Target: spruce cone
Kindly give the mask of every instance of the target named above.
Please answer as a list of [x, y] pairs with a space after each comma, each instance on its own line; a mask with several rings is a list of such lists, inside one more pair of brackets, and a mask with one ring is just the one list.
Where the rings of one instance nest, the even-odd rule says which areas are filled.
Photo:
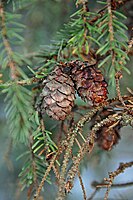
[[120, 127], [120, 125], [114, 126], [116, 127], [111, 128], [109, 127], [113, 124], [109, 124], [105, 126], [104, 126], [98, 131], [97, 132], [97, 142], [99, 146], [103, 149], [108, 151], [112, 149], [113, 147], [113, 146], [117, 144], [119, 139], [120, 139], [119, 131]]
[[[113, 122], [110, 122], [100, 128], [96, 133], [97, 138], [96, 141], [99, 147], [100, 147], [104, 150], [106, 150], [108, 151], [112, 149], [114, 145], [116, 145], [118, 142], [120, 138], [120, 136], [119, 134], [121, 126], [120, 123], [113, 124]], [[110, 115], [112, 115], [116, 113], [112, 110], [103, 108], [102, 110], [98, 111], [96, 115], [94, 117], [92, 121], [92, 125], [91, 128], [96, 124], [100, 122], [104, 119], [108, 117]]]
[[106, 83], [102, 74], [100, 70], [98, 70], [88, 62], [84, 62], [78, 61], [77, 60], [65, 64], [64, 67], [64, 72], [70, 74], [75, 84], [75, 89], [76, 89], [79, 96], [85, 101], [90, 101], [92, 105], [97, 105], [103, 102], [107, 99], [107, 83]]
[[51, 117], [57, 120], [63, 120], [65, 119], [67, 115], [69, 115], [74, 104], [75, 95], [74, 84], [71, 79], [68, 75], [63, 73], [61, 69], [62, 68], [56, 67], [54, 71], [48, 76], [46, 80], [43, 81], [44, 87], [41, 94], [42, 100], [42, 106], [41, 104], [42, 113], [45, 111]]

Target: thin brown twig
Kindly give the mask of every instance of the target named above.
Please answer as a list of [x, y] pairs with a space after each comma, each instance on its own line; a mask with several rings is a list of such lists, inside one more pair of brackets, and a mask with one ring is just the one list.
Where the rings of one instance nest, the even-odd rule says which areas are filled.
[[125, 104], [123, 99], [121, 95], [120, 87], [119, 80], [120, 79], [122, 78], [122, 73], [121, 72], [117, 72], [115, 76], [116, 84], [116, 89], [119, 100], [126, 109], [126, 104]]
[[89, 151], [89, 155], [94, 147], [94, 141], [96, 133], [101, 127], [105, 125], [109, 122], [117, 122], [121, 120], [121, 119], [125, 120], [125, 116], [127, 120], [127, 118], [124, 114], [123, 112], [123, 115], [114, 114], [105, 119], [98, 123], [93, 126], [95, 127], [93, 127], [89, 137], [88, 136], [88, 140], [83, 144], [81, 149], [79, 151], [76, 156], [74, 156], [72, 160], [73, 160], [73, 165], [69, 171], [67, 176], [67, 180], [66, 187], [67, 192], [71, 192], [69, 191], [71, 190], [73, 186], [73, 182], [78, 170], [81, 160], [84, 156], [87, 151]]
[[72, 130], [71, 128], [68, 135], [71, 135], [70, 140], [69, 139], [68, 143], [65, 153], [63, 162], [60, 175], [59, 185], [58, 192], [56, 200], [64, 200], [65, 196], [66, 196], [65, 191], [65, 178], [67, 170], [67, 166], [70, 158], [72, 155], [71, 153], [73, 144], [75, 140], [76, 136], [82, 129], [84, 125], [87, 121], [91, 120], [92, 116], [99, 110], [99, 106], [95, 108], [90, 112], [84, 115], [75, 126]]
[[[109, 20], [108, 24], [109, 30], [109, 36], [110, 42], [111, 44], [114, 40], [114, 36], [113, 21], [112, 7], [111, 3], [112, 1], [111, 0], [107, 0], [107, 8], [109, 16]], [[112, 45], [111, 47], [110, 51], [111, 49], [112, 59], [112, 66], [116, 65], [115, 64], [115, 58], [116, 60], [115, 56], [116, 57], [113, 47], [112, 49]]]
[[55, 165], [52, 166], [54, 167], [52, 167], [54, 172], [57, 179], [57, 181], [58, 181], [60, 177], [58, 169], [55, 167]]
[[32, 145], [33, 147], [33, 138], [31, 134], [30, 136], [30, 140], [29, 147], [31, 155], [32, 164], [33, 172], [33, 178], [34, 176], [33, 180], [34, 186], [37, 191], [38, 186], [37, 177], [36, 168], [37, 168], [35, 160], [35, 156], [33, 152]]
[[116, 89], [119, 101], [121, 102], [124, 107], [124, 109], [128, 111], [132, 116], [133, 114], [133, 110], [131, 110], [131, 106], [127, 106], [125, 103], [123, 98], [121, 94], [120, 87], [119, 79], [122, 78], [122, 74], [119, 70], [119, 72], [117, 72], [115, 76], [116, 84]]
[[58, 192], [57, 196], [57, 200], [62, 200], [64, 199], [66, 194], [65, 193], [65, 177], [67, 169], [68, 161], [69, 163], [69, 158], [72, 156], [71, 151], [76, 135], [72, 130], [72, 132], [71, 137], [68, 143], [68, 145], [66, 149], [66, 152], [64, 156], [62, 167], [60, 175], [59, 184]]
[[81, 146], [77, 138], [75, 138], [75, 140], [79, 148], [80, 150], [81, 148]]
[[85, 143], [86, 141], [86, 140], [81, 132], [79, 132], [79, 134], [83, 140]]
[[[91, 196], [86, 200], [93, 200], [93, 199], [95, 196], [99, 191], [101, 189], [105, 187], [107, 187], [107, 183], [105, 186], [104, 181], [103, 181], [100, 183], [96, 181], [95, 181], [91, 184], [93, 188], [94, 186], [95, 188], [96, 189], [92, 192]], [[131, 186], [132, 187], [133, 186], [133, 182], [132, 181], [130, 182], [122, 183], [118, 183], [112, 184], [111, 188], [115, 188], [114, 189], [118, 187], [121, 188], [122, 187], [126, 188], [124, 187], [130, 187]]]
[[133, 166], [133, 161], [125, 163], [120, 163], [119, 167], [113, 172], [110, 172], [109, 174], [109, 178], [105, 178], [104, 181], [105, 181], [105, 185], [104, 186], [106, 185], [107, 189], [104, 197], [104, 200], [107, 200], [108, 198], [109, 193], [114, 180], [116, 176], [117, 176], [125, 171], [125, 169], [126, 169]]
[[50, 163], [45, 173], [39, 186], [34, 196], [34, 200], [38, 200], [39, 197], [42, 189], [46, 180], [46, 179], [50, 172], [53, 167], [58, 155], [60, 155], [64, 149], [65, 147], [66, 145], [67, 147], [67, 141], [65, 140], [63, 141], [62, 142], [59, 147], [58, 150], [53, 156], [50, 161]]
[[133, 39], [132, 37], [128, 43], [128, 47], [127, 54], [129, 52], [133, 45]]
[[110, 35], [109, 35], [111, 43], [114, 39], [114, 35], [113, 26], [113, 20], [112, 11], [111, 4], [111, 0], [107, 0], [107, 6], [109, 17], [109, 22], [108, 27], [109, 25], [109, 31]]
[[46, 179], [51, 170], [51, 169], [53, 166], [57, 156], [57, 153], [56, 156], [55, 154], [51, 160], [50, 164], [47, 169], [40, 184], [34, 196], [34, 200], [38, 200], [39, 197], [43, 186]]
[[5, 88], [14, 85], [12, 84], [23, 85], [21, 86], [27, 85], [31, 85], [35, 83], [39, 82], [40, 79], [33, 77], [34, 78], [30, 78], [28, 79], [15, 81], [15, 84], [14, 81], [12, 81], [5, 83], [0, 83], [0, 87], [1, 87]]
[[[106, 11], [105, 11], [107, 7], [106, 5], [105, 7], [98, 11], [98, 13], [99, 15], [90, 20], [89, 21], [90, 24], [92, 25], [100, 18], [104, 15]], [[132, 1], [130, 0], [125, 0], [121, 1], [122, 0], [116, 2], [116, 9], [122, 6], [126, 3]]]
[[78, 176], [80, 183], [83, 193], [84, 200], [87, 200], [87, 197], [84, 185], [82, 179], [80, 172], [78, 170]]
[[[112, 186], [112, 188], [121, 187], [126, 187], [133, 186], [133, 181], [129, 182], [123, 183], [118, 183], [112, 184], [111, 188]], [[100, 183], [96, 181], [92, 184], [92, 185], [97, 188], [106, 187], [107, 187], [107, 184], [103, 184], [103, 181]]]
[[76, 156], [74, 156], [72, 160], [73, 160], [73, 165], [69, 171], [67, 177], [66, 188], [67, 192], [70, 192], [71, 188], [72, 189], [75, 176], [76, 176], [78, 169], [79, 171], [79, 166], [81, 161], [86, 153], [88, 152], [89, 155], [92, 151], [94, 147], [94, 137], [95, 137], [94, 135], [90, 135], [87, 141], [83, 144], [81, 149], [79, 151]]
[[128, 53], [126, 54], [128, 54], [133, 46], [133, 37], [129, 40], [128, 44], [128, 48], [126, 52]]

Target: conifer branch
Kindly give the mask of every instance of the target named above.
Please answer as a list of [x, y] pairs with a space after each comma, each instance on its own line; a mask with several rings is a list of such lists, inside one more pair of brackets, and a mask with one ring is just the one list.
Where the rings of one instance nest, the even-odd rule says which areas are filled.
[[[129, 182], [121, 183], [116, 183], [112, 184], [111, 188], [112, 187], [113, 188], [117, 188], [117, 187], [121, 188], [122, 187], [126, 187], [133, 186], [133, 181]], [[96, 181], [94, 181], [91, 185], [94, 187], [99, 188], [97, 189], [103, 188], [108, 186], [102, 181], [101, 183], [100, 183]]]
[[[87, 200], [85, 188], [79, 169], [81, 162], [87, 153], [91, 154], [96, 143], [105, 150], [111, 150], [120, 138], [119, 131], [120, 128], [128, 125], [133, 126], [133, 96], [122, 96], [121, 94], [119, 81], [122, 75], [122, 70], [129, 72], [125, 64], [129, 59], [128, 55], [132, 48], [133, 42], [133, 38], [129, 41], [125, 31], [127, 28], [122, 20], [126, 19], [126, 15], [116, 10], [130, 0], [108, 0], [101, 2], [104, 6], [97, 12], [91, 12], [88, 7], [88, 0], [77, 0], [76, 3], [81, 9], [74, 13], [70, 21], [59, 34], [58, 41], [52, 42], [52, 47], [46, 48], [38, 53], [32, 53], [25, 56], [15, 52], [12, 44], [19, 44], [23, 41], [23, 37], [19, 34], [24, 26], [16, 21], [18, 14], [8, 13], [4, 3], [0, 1], [0, 19], [2, 31], [0, 37], [1, 42], [0, 47], [0, 59], [3, 69], [8, 67], [11, 75], [11, 81], [0, 84], [0, 86], [7, 95], [5, 99], [7, 102], [6, 110], [11, 132], [14, 137], [14, 141], [25, 142], [29, 149], [29, 151], [24, 152], [20, 157], [26, 156], [25, 164], [19, 176], [21, 180], [23, 188], [28, 187], [28, 191], [27, 195], [29, 200], [35, 189], [34, 200], [38, 200], [41, 196], [40, 195], [45, 182], [50, 182], [50, 174], [53, 169], [57, 182], [58, 188], [56, 200], [64, 200], [68, 192], [70, 192], [74, 185], [74, 178], [78, 175], [83, 194], [84, 200]], [[58, 111], [66, 113], [66, 117], [70, 114], [71, 110], [67, 113], [67, 104], [72, 110], [71, 118], [60, 118], [60, 114], [56, 119], [63, 120], [59, 128], [59, 123], [51, 122], [59, 129], [56, 139], [59, 138], [58, 148], [51, 136], [52, 132], [45, 129], [47, 121], [43, 119], [43, 111], [47, 113], [52, 118]], [[86, 98], [86, 91], [94, 95], [92, 100], [97, 99], [97, 107], [85, 105], [83, 113], [81, 109], [82, 116], [77, 123], [73, 120], [77, 120], [75, 108], [79, 110], [83, 106], [74, 106], [75, 90], [84, 101]], [[133, 162], [120, 164], [119, 168], [113, 172], [109, 173], [109, 178], [105, 179], [102, 186], [107, 188], [105, 196], [105, 200], [108, 198], [109, 192], [115, 178], [127, 168], [133, 166]], [[102, 74], [96, 68], [98, 63], [100, 67], [106, 66], [106, 71], [110, 81], [115, 83], [117, 94], [117, 98], [107, 100], [107, 84]], [[30, 79], [20, 68], [30, 56], [38, 57], [40, 67], [36, 68], [36, 73], [29, 67], [30, 71], [35, 75]], [[85, 124], [92, 122], [89, 135], [85, 136], [84, 133]], [[36, 88], [42, 89], [40, 96], [38, 90], [27, 89], [22, 86], [36, 84]], [[106, 142], [111, 142], [110, 148], [103, 148], [99, 141], [102, 139]], [[75, 59], [89, 61], [89, 67], [82, 62], [77, 66]], [[93, 198], [100, 187], [96, 187], [96, 189], [89, 199]], [[56, 66], [62, 71], [50, 71]], [[63, 71], [61, 67], [65, 66], [64, 61], [68, 67]], [[39, 114], [33, 109], [38, 105]], [[99, 89], [100, 81], [102, 82], [101, 87], [104, 93]], [[106, 98], [101, 102], [102, 97], [101, 92]], [[71, 59], [76, 63], [74, 68]], [[84, 115], [86, 107], [89, 111]], [[104, 129], [106, 137], [102, 136]], [[70, 160], [72, 164], [68, 169]], [[22, 77], [25, 80], [18, 80]], [[74, 95], [69, 97], [69, 93]], [[88, 89], [92, 88], [91, 93]], [[107, 134], [111, 131], [112, 135]], [[38, 104], [41, 100], [43, 103]], [[46, 77], [50, 72], [50, 76]], [[37, 102], [33, 101], [33, 97]], [[52, 104], [51, 108], [48, 104]], [[61, 167], [59, 167], [61, 159]], [[10, 28], [14, 23], [13, 28]], [[69, 81], [68, 76], [72, 82]]]
[[66, 194], [65, 193], [65, 177], [67, 169], [67, 167], [69, 160], [71, 156], [71, 150], [73, 146], [74, 141], [76, 136], [74, 135], [77, 135], [73, 132], [72, 132], [70, 140], [66, 149], [66, 152], [64, 156], [62, 167], [61, 169], [59, 183], [58, 183], [59, 185], [58, 192], [56, 200], [62, 200], [64, 199]]
[[[95, 16], [93, 19], [89, 20], [89, 23], [93, 25], [99, 18], [103, 17], [103, 15], [105, 15], [106, 10], [107, 6], [104, 6], [102, 9], [97, 12], [99, 15]], [[119, 1], [115, 2], [115, 9], [118, 9], [119, 8], [128, 2], [132, 1], [130, 0], [125, 0], [121, 1], [123, 0], [117, 0]]]
[[81, 149], [79, 151], [76, 156], [73, 157], [72, 162], [73, 160], [73, 165], [69, 171], [67, 175], [67, 179], [66, 188], [67, 192], [70, 192], [71, 188], [72, 189], [75, 176], [76, 176], [78, 169], [79, 171], [79, 166], [81, 162], [81, 161], [87, 152], [90, 154], [94, 147], [94, 143], [95, 135], [92, 133], [87, 140], [83, 145]]
[[58, 181], [60, 177], [59, 171], [58, 170], [56, 166], [54, 164], [53, 167], [53, 171], [57, 179], [57, 184], [58, 182]]
[[13, 58], [13, 52], [8, 39], [6, 25], [5, 26], [6, 20], [4, 10], [3, 4], [4, 3], [0, 2], [0, 8], [1, 24], [2, 30], [1, 32], [3, 40], [4, 45], [8, 56], [9, 61], [8, 64], [10, 68], [11, 73], [11, 77], [14, 81], [15, 80], [18, 78], [18, 73], [16, 67], [16, 65]]
[[119, 81], [122, 77], [122, 73], [121, 72], [117, 72], [115, 76], [116, 82], [116, 89], [119, 101], [121, 102], [124, 107], [125, 111], [126, 109], [128, 113], [132, 115], [133, 115], [133, 111], [131, 110], [131, 106], [130, 105], [126, 105], [122, 96], [121, 93], [120, 89], [120, 85]]
[[[114, 37], [113, 22], [113, 17], [111, 3], [112, 1], [111, 0], [107, 0], [107, 6], [109, 17], [108, 25], [109, 29], [109, 35], [110, 43], [111, 45], [114, 41]], [[110, 47], [112, 59], [111, 58], [112, 62], [112, 66], [115, 67], [115, 57], [116, 55], [113, 48], [111, 47]]]
[[57, 176], [58, 179], [59, 177], [58, 173], [54, 165], [55, 162], [59, 154], [60, 155], [63, 151], [64, 149], [67, 145], [67, 141], [65, 140], [63, 140], [59, 146], [58, 149], [53, 156], [50, 161], [50, 163], [46, 170], [44, 175], [42, 179], [40, 185], [39, 183], [39, 187], [38, 187], [36, 192], [34, 196], [34, 200], [38, 200], [39, 197], [42, 189], [47, 178], [52, 168], [53, 168], [54, 171]]
[[109, 37], [111, 42], [113, 42], [114, 38], [113, 24], [112, 14], [111, 1], [112, 0], [107, 0], [107, 6], [109, 17], [109, 25], [108, 23], [109, 29], [109, 33], [110, 33]]
[[52, 159], [51, 160], [50, 164], [47, 169], [44, 176], [43, 177], [43, 178], [38, 188], [37, 189], [37, 190], [34, 196], [34, 200], [38, 200], [39, 197], [43, 186], [44, 186], [44, 181], [45, 183], [46, 179], [50, 172], [52, 167], [54, 166], [54, 163], [56, 159], [57, 155], [54, 155]]
[[[84, 115], [75, 126], [74, 129], [70, 130], [70, 131], [69, 135], [71, 136], [66, 149], [65, 152], [64, 158], [60, 174], [59, 185], [57, 197], [57, 200], [62, 200], [64, 199], [66, 194], [65, 193], [65, 179], [67, 167], [70, 156], [71, 158], [71, 154], [72, 146], [73, 146], [76, 135], [80, 132], [82, 132], [82, 128], [86, 122], [90, 121], [93, 115], [98, 111], [100, 107], [99, 106], [93, 109], [92, 110], [92, 111]], [[85, 148], [85, 153], [88, 149], [88, 147], [87, 149], [85, 145], [83, 148], [84, 150]], [[80, 150], [79, 155], [81, 155], [82, 150]], [[75, 175], [75, 170], [74, 172], [74, 177]], [[92, 142], [91, 139], [90, 142]], [[76, 163], [76, 158], [75, 161]], [[92, 139], [93, 141], [93, 138]], [[88, 144], [88, 141], [87, 142]]]
[[[123, 14], [118, 11], [116, 11], [117, 6], [117, 2], [111, 1], [112, 0], [107, 0], [107, 9], [105, 9], [105, 16], [103, 16], [95, 23], [101, 33], [102, 34], [98, 37], [98, 41], [101, 42], [100, 48], [98, 49], [97, 53], [101, 56], [105, 56], [105, 58], [103, 57], [103, 61], [100, 62], [99, 67], [103, 67], [104, 65], [108, 64], [108, 75], [110, 78], [109, 84], [113, 85], [114, 87], [115, 83], [115, 76], [116, 72], [124, 70], [128, 73], [130, 73], [126, 66], [125, 68], [126, 63], [129, 58], [126, 51], [127, 51], [128, 47], [127, 42], [128, 42], [128, 38], [126, 35], [125, 31], [127, 28], [123, 23], [119, 21], [119, 18], [123, 19], [127, 19], [126, 18]], [[120, 37], [117, 36], [120, 35]]]
[[[103, 188], [107, 188], [107, 184], [104, 183], [104, 180], [100, 182], [100, 183], [96, 181], [93, 181], [91, 185], [93, 185], [91, 186], [95, 188], [95, 189], [92, 193], [90, 197], [86, 199], [89, 200], [93, 200], [95, 196], [99, 191], [100, 190]], [[125, 187], [123, 188], [127, 187], [131, 187], [130, 186], [132, 187], [133, 186], [133, 182], [131, 181], [132, 182], [120, 183], [115, 183], [111, 185], [111, 188], [120, 188]]]
[[112, 115], [104, 119], [98, 123], [96, 123], [93, 127], [91, 131], [93, 134], [97, 134], [95, 133], [103, 126], [111, 122], [117, 122], [121, 120], [122, 120], [122, 116], [117, 114], [113, 114], [115, 115]]
[[36, 169], [37, 171], [37, 166], [35, 160], [35, 153], [34, 155], [32, 147], [33, 143], [33, 139], [31, 135], [30, 137], [30, 145], [29, 143], [30, 147], [29, 145], [31, 155], [32, 167], [33, 171], [32, 169], [33, 173], [33, 184], [35, 189], [37, 190], [38, 186], [37, 178], [37, 174]]
[[116, 176], [117, 176], [125, 171], [125, 169], [126, 169], [133, 166], [133, 161], [125, 163], [120, 163], [119, 167], [113, 172], [110, 172], [109, 174], [109, 178], [105, 178], [104, 180], [107, 185], [106, 184], [107, 190], [105, 194], [104, 200], [107, 200], [108, 198], [109, 193], [114, 180]]
[[116, 80], [116, 89], [118, 97], [124, 107], [126, 108], [126, 106], [123, 99], [121, 95], [120, 87], [119, 83], [119, 79], [123, 78], [122, 77], [122, 73], [121, 72], [117, 72], [115, 76]]
[[11, 86], [15, 84], [23, 86], [30, 85], [31, 85], [40, 81], [40, 79], [38, 78], [32, 77], [34, 78], [31, 78], [23, 80], [17, 80], [14, 82], [15, 81], [10, 81], [5, 83], [1, 82], [3, 83], [0, 83], [0, 88], [9, 88], [7, 87]]

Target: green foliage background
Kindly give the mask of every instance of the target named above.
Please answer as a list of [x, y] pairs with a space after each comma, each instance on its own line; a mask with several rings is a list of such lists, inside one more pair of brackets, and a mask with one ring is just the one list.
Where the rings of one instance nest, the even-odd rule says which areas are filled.
[[[22, 18], [17, 20], [26, 26], [22, 33], [24, 37], [24, 41], [23, 45], [24, 49], [24, 53], [28, 59], [22, 61], [20, 56], [19, 62], [25, 63], [30, 65], [29, 57], [30, 59], [39, 49], [43, 49], [47, 50], [47, 46], [44, 47], [44, 45], [49, 45], [56, 35], [56, 32], [62, 28], [64, 23], [69, 21], [69, 17], [72, 13], [76, 11], [75, 5], [75, 1], [63, 0], [44, 0], [36, 1], [38, 0], [23, 1], [24, 5], [20, 0], [18, 1], [8, 1], [6, 8], [9, 12], [13, 9], [14, 11], [22, 14]], [[1, 137], [0, 144], [0, 157], [2, 158], [0, 161], [0, 170], [2, 174], [0, 181], [0, 200], [11, 200], [24, 199], [26, 195], [26, 191], [20, 193], [19, 191], [20, 187], [19, 186], [18, 175], [23, 164], [23, 158], [17, 161], [15, 160], [20, 154], [24, 152], [24, 147], [26, 151], [28, 149], [21, 144], [17, 144], [16, 148], [10, 149], [11, 142], [9, 138], [9, 128], [6, 123], [6, 117], [4, 113], [5, 107], [6, 109], [8, 105], [2, 101], [5, 97], [5, 94], [1, 94], [0, 99], [0, 133]], [[111, 158], [116, 156], [117, 163], [119, 163], [118, 157], [122, 158], [122, 153], [123, 145], [126, 149], [124, 142], [110, 153], [106, 153], [100, 152], [94, 154], [94, 161], [92, 158], [91, 168], [96, 167], [97, 163], [101, 163], [101, 169], [104, 165], [104, 164], [109, 162], [108, 166], [115, 166], [113, 162], [109, 161], [109, 157], [112, 156]], [[125, 71], [121, 82], [122, 90], [123, 94], [127, 93], [126, 87], [133, 88], [133, 84], [132, 79], [133, 70], [131, 66], [132, 62], [132, 57], [128, 64], [131, 73], [130, 77]], [[131, 129], [126, 128], [128, 129], [124, 129], [122, 138], [128, 146], [131, 142], [127, 143], [131, 139], [133, 142], [133, 137], [131, 134]], [[49, 184], [46, 184], [46, 190], [49, 195], [50, 196], [45, 199], [50, 200], [48, 199], [54, 200], [54, 193], [56, 189], [53, 186], [49, 187]], [[129, 148], [124, 153], [125, 159], [129, 160], [133, 149]], [[89, 1], [89, 8], [96, 11], [96, 1]], [[55, 123], [51, 120], [51, 122], [46, 118], [46, 124], [48, 131], [52, 125], [54, 127]], [[34, 68], [38, 68], [38, 58], [33, 58], [32, 63], [34, 63]], [[16, 53], [22, 51], [21, 46], [18, 45], [14, 50]], [[8, 80], [8, 70], [4, 72], [4, 81]], [[110, 97], [114, 97], [114, 90], [110, 86]], [[25, 66], [24, 68], [25, 72], [28, 72], [30, 77], [32, 74]], [[16, 35], [16, 37], [18, 40], [23, 42], [23, 40], [22, 38]], [[124, 132], [127, 132], [128, 137], [125, 137]], [[102, 173], [102, 177], [104, 176], [107, 169], [106, 168], [103, 175]], [[82, 166], [84, 170], [87, 164]], [[76, 198], [70, 195], [70, 199]], [[128, 159], [126, 157], [129, 149]], [[96, 175], [100, 178], [100, 173]], [[24, 73], [21, 75], [25, 77]], [[10, 95], [8, 96], [9, 100], [10, 100]], [[30, 125], [27, 124], [28, 129]], [[27, 98], [31, 98], [28, 95]], [[26, 113], [26, 110], [22, 111]], [[119, 156], [117, 152], [120, 152]], [[17, 89], [15, 87], [15, 92]], [[21, 98], [21, 99], [23, 103], [23, 99]], [[26, 135], [27, 130], [25, 130]], [[13, 40], [17, 41], [16, 39]]]

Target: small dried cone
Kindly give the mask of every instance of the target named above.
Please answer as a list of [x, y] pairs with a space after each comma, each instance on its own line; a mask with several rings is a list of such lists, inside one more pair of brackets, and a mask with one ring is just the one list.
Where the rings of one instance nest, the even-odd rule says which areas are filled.
[[107, 99], [107, 92], [108, 94], [107, 87], [107, 83], [106, 83], [102, 74], [101, 71], [96, 69], [91, 63], [87, 62], [78, 61], [76, 60], [77, 61], [72, 61], [66, 64], [66, 68], [64, 65], [64, 69], [65, 73], [69, 73], [71, 76], [75, 84], [75, 87], [79, 96], [85, 101], [89, 101], [92, 105], [97, 105], [103, 102]]
[[117, 144], [119, 139], [120, 139], [119, 131], [120, 127], [118, 124], [116, 127], [110, 128], [110, 126], [104, 126], [98, 131], [97, 132], [97, 142], [99, 146], [103, 149], [108, 151], [112, 149], [114, 145], [116, 145]]
[[[116, 145], [118, 142], [120, 138], [120, 136], [119, 134], [121, 126], [120, 123], [108, 122], [110, 123], [108, 123], [100, 128], [96, 133], [97, 138], [96, 141], [99, 147], [100, 147], [104, 150], [106, 150], [108, 151], [112, 149], [114, 145]], [[91, 128], [96, 124], [107, 118], [109, 116], [115, 114], [115, 111], [111, 110], [113, 109], [103, 108], [102, 110], [98, 111], [96, 115], [94, 117], [92, 121], [92, 125]]]
[[67, 115], [69, 115], [74, 104], [75, 95], [74, 84], [71, 79], [68, 75], [63, 73], [61, 69], [62, 68], [56, 67], [54, 71], [47, 77], [47, 79], [43, 81], [44, 87], [41, 94], [42, 100], [42, 106], [41, 104], [42, 113], [46, 112], [49, 116], [57, 120], [63, 120], [65, 119]]

